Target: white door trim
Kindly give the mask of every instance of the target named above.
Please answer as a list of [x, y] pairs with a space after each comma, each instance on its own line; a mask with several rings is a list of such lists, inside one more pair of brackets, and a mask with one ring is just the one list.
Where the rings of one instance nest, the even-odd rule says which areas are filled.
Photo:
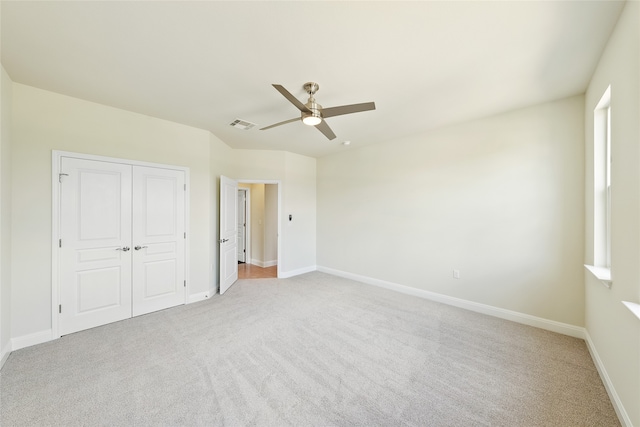
[[277, 221], [277, 277], [281, 278], [280, 272], [281, 270], [282, 262], [281, 255], [282, 257], [281, 246], [281, 224], [282, 220], [281, 216], [282, 210], [282, 185], [281, 180], [270, 180], [248, 179], [238, 179], [237, 182], [244, 184], [273, 184], [277, 185], [277, 210], [278, 208], [277, 216], [278, 220]]
[[252, 238], [251, 231], [252, 233], [251, 222], [251, 188], [244, 188], [246, 196], [246, 215], [245, 222], [246, 220], [245, 235], [245, 242], [246, 250], [245, 259], [245, 263], [250, 263], [252, 254]]
[[[52, 214], [51, 263], [52, 267], [51, 276], [52, 291], [51, 293], [52, 339], [60, 338], [58, 318], [58, 310], [60, 291], [59, 274], [60, 274], [58, 249], [60, 236], [60, 189], [59, 185], [61, 158], [65, 157], [123, 164], [134, 166], [144, 166], [183, 171], [185, 175], [186, 190], [185, 195], [185, 235], [190, 236], [189, 224], [190, 212], [190, 175], [188, 167], [177, 166], [125, 159], [56, 150], [52, 150], [52, 173], [51, 177], [52, 195]], [[185, 249], [185, 276], [186, 280], [185, 305], [188, 301], [190, 282], [190, 268], [189, 239], [187, 238]]]
[[245, 228], [245, 250], [246, 248], [245, 257], [245, 263], [249, 264], [251, 259], [251, 196], [251, 189], [247, 187], [240, 187], [238, 191], [242, 190], [245, 191], [245, 209], [246, 207], [245, 220], [246, 225]]

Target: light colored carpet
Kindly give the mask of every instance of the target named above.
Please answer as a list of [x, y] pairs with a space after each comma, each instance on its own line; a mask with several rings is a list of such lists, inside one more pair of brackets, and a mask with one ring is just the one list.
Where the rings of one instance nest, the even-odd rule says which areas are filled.
[[276, 426], [615, 426], [619, 424], [584, 341], [316, 272], [289, 279], [240, 280], [225, 294], [200, 303], [183, 306], [73, 334], [51, 342], [13, 352], [0, 373], [1, 426]]

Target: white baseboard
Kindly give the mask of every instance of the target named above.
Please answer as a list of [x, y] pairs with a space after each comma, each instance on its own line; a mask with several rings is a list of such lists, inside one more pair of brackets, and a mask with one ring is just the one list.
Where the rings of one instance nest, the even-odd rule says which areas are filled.
[[263, 268], [270, 267], [277, 265], [277, 260], [265, 261], [258, 260], [252, 259], [249, 263]]
[[8, 341], [6, 345], [0, 351], [0, 369], [1, 369], [11, 353], [11, 341]]
[[187, 304], [189, 304], [197, 302], [202, 301], [209, 298], [213, 293], [210, 291], [204, 291], [206, 292], [202, 292], [195, 294], [189, 295], [187, 299]]
[[278, 278], [288, 278], [307, 273], [312, 272], [317, 270], [317, 268], [314, 264], [314, 266], [310, 266], [295, 270], [285, 272], [281, 271], [278, 271]]
[[501, 308], [479, 303], [407, 286], [342, 271], [326, 267], [318, 266], [318, 271], [376, 286], [419, 297], [441, 303], [496, 317], [528, 325], [574, 337], [584, 339], [585, 333], [584, 328], [513, 311]]
[[11, 347], [12, 351], [14, 351], [27, 347], [39, 344], [53, 340], [52, 329], [47, 330], [11, 339]]
[[588, 332], [585, 329], [585, 339], [587, 346], [595, 365], [604, 384], [606, 390], [609, 396], [615, 411], [622, 425], [626, 427], [633, 427], [630, 417], [626, 411], [622, 402], [619, 397], [602, 361]]

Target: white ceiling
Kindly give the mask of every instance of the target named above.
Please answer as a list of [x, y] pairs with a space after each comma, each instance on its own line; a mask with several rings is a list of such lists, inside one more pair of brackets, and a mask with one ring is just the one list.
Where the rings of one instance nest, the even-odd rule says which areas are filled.
[[[233, 148], [284, 150], [315, 157], [369, 144], [390, 141], [434, 128], [584, 92], [606, 42], [625, 3], [616, 1], [373, 1], [254, 1], [185, 1], [25, 2], [1, 1], [2, 64], [15, 82], [209, 130]], [[307, 97], [301, 85], [314, 80], [321, 85], [315, 99], [325, 107], [375, 101], [377, 110], [326, 119], [338, 137], [330, 142], [317, 130], [296, 122], [261, 132], [258, 128], [299, 116], [298, 110], [270, 85], [280, 83], [304, 103]], [[248, 132], [228, 126], [236, 117], [258, 124]], [[340, 144], [346, 139], [352, 142], [349, 148]]]

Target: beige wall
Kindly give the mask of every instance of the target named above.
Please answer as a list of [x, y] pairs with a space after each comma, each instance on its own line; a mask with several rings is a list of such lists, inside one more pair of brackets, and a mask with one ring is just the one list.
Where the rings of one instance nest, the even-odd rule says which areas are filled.
[[622, 304], [622, 300], [640, 303], [640, 83], [640, 2], [627, 2], [589, 86], [585, 98], [585, 180], [586, 210], [585, 233], [586, 238], [585, 263], [592, 264], [594, 251], [594, 232], [593, 113], [595, 107], [607, 87], [611, 86], [612, 195], [612, 207], [611, 268], [613, 283], [611, 289], [607, 289], [588, 272], [585, 277], [586, 307], [586, 330], [624, 411], [624, 419], [629, 425], [640, 426], [640, 321]]
[[[285, 180], [287, 184], [284, 188], [283, 195], [285, 202], [282, 216], [286, 224], [281, 228], [284, 238], [281, 242], [287, 257], [283, 259], [278, 271], [293, 272], [301, 272], [308, 268], [315, 268], [316, 262], [316, 236], [317, 220], [316, 191], [316, 159], [306, 157], [301, 155], [285, 152]], [[287, 220], [290, 213], [293, 217], [292, 221]]]
[[257, 265], [261, 265], [264, 261], [264, 248], [265, 226], [264, 220], [265, 194], [265, 184], [250, 184], [251, 194], [251, 259], [247, 261], [251, 263], [255, 261]]
[[[410, 138], [348, 151], [318, 160], [318, 266], [444, 295], [581, 327], [584, 321], [583, 266], [583, 108], [583, 97], [578, 96], [450, 127]], [[453, 269], [460, 270], [460, 279], [453, 279]]]
[[277, 209], [278, 197], [278, 190], [276, 185], [266, 184], [265, 189], [264, 225], [265, 226], [264, 243], [264, 261], [270, 265], [277, 261], [277, 236], [278, 232], [277, 227], [278, 213]]
[[0, 80], [0, 191], [0, 324], [0, 368], [10, 351], [11, 329], [11, 315], [12, 311], [11, 302], [11, 226], [12, 222], [11, 201], [12, 190], [11, 185], [11, 136], [12, 82], [2, 66]]
[[51, 329], [51, 150], [61, 150], [150, 162], [190, 167], [190, 223], [189, 246], [191, 260], [189, 290], [191, 295], [210, 291], [211, 208], [210, 197], [210, 135], [206, 131], [57, 94], [18, 84], [13, 84], [12, 168], [13, 177], [12, 272], [12, 337], [21, 337]]

